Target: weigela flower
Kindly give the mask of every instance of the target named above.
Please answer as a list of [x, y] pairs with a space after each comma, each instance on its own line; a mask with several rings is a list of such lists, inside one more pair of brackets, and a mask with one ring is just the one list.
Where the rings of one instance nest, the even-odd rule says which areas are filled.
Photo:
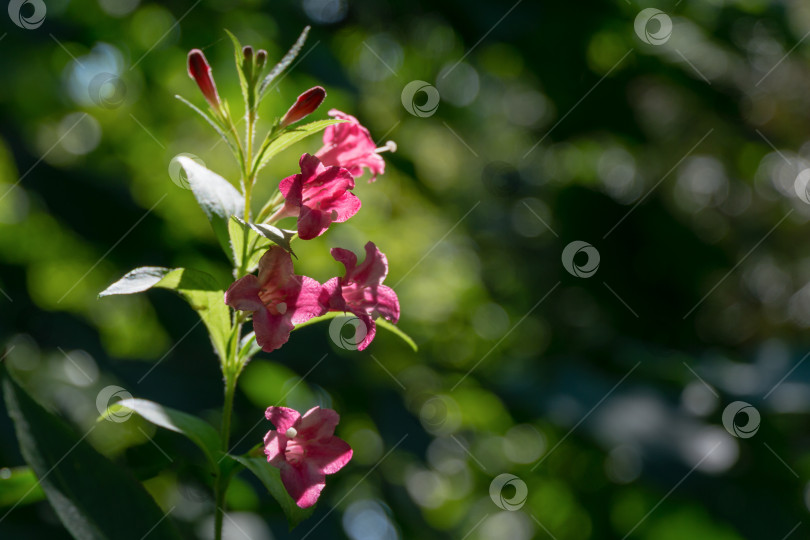
[[211, 73], [211, 68], [203, 52], [199, 49], [192, 49], [188, 55], [188, 72], [190, 77], [194, 79], [210, 106], [217, 111], [221, 111], [221, 101], [217, 91], [215, 83]]
[[280, 125], [284, 127], [299, 121], [315, 111], [319, 107], [326, 97], [326, 92], [324, 88], [316, 86], [299, 95], [295, 103], [290, 108], [282, 119]]
[[253, 324], [257, 343], [267, 352], [277, 349], [287, 342], [295, 325], [324, 314], [328, 309], [320, 302], [322, 287], [318, 281], [305, 276], [299, 276], [294, 273], [291, 255], [280, 246], [272, 246], [262, 257], [259, 263], [258, 276], [250, 274], [239, 279], [232, 284], [225, 293], [225, 303], [235, 309], [253, 312]]
[[331, 109], [328, 115], [347, 121], [327, 127], [324, 132], [323, 138], [324, 146], [315, 154], [326, 166], [337, 166], [345, 168], [355, 177], [362, 176], [364, 166], [371, 172], [370, 182], [375, 181], [377, 174], [384, 174], [385, 164], [383, 159], [377, 152], [377, 148], [367, 128], [361, 125], [356, 118], [335, 109]]
[[344, 277], [331, 279], [324, 284], [322, 303], [326, 304], [331, 311], [347, 311], [352, 313], [365, 323], [366, 333], [358, 345], [358, 350], [363, 350], [371, 343], [376, 333], [375, 319], [380, 316], [394, 323], [399, 320], [400, 308], [396, 293], [389, 287], [382, 284], [388, 272], [388, 264], [386, 256], [380, 251], [373, 242], [368, 242], [365, 246], [366, 257], [363, 263], [357, 265], [357, 257], [352, 251], [341, 248], [333, 248], [331, 252], [334, 258], [345, 266], [346, 270]]
[[299, 507], [306, 508], [315, 505], [325, 485], [325, 475], [336, 473], [350, 461], [353, 453], [351, 448], [345, 441], [333, 435], [335, 428], [339, 421], [339, 416], [334, 410], [321, 408], [316, 406], [308, 411], [302, 416], [295, 410], [283, 407], [269, 407], [266, 411], [266, 417], [277, 428], [268, 432], [264, 438], [265, 453], [270, 464], [280, 469], [280, 474], [283, 485]]
[[279, 187], [286, 201], [284, 207], [270, 220], [288, 216], [298, 216], [298, 234], [301, 239], [312, 239], [324, 233], [333, 222], [344, 222], [357, 213], [361, 206], [361, 202], [350, 190], [354, 188], [355, 183], [350, 173], [345, 169], [335, 166], [324, 166], [318, 158], [309, 154], [304, 154], [300, 160], [301, 173], [286, 178], [281, 181]]

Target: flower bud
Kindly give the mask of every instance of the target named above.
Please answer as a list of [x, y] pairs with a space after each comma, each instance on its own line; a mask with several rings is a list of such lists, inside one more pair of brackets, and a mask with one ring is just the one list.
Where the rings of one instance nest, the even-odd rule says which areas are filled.
[[188, 72], [190, 77], [194, 79], [210, 106], [214, 109], [221, 112], [221, 102], [211, 72], [211, 68], [205, 56], [201, 50], [197, 49], [192, 49], [188, 55]]
[[243, 57], [246, 63], [251, 63], [254, 55], [254, 51], [252, 47], [248, 45], [242, 48]]
[[324, 100], [326, 96], [326, 91], [321, 86], [316, 86], [306, 91], [299, 96], [296, 101], [281, 120], [281, 126], [285, 127], [301, 120], [316, 110]]
[[258, 69], [261, 69], [266, 64], [267, 58], [267, 50], [261, 49], [256, 52], [256, 64]]

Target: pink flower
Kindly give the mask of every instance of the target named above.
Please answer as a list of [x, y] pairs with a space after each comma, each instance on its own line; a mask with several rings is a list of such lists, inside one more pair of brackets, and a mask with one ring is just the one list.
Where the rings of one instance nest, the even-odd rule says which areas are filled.
[[336, 166], [325, 167], [318, 158], [309, 154], [304, 154], [300, 160], [301, 173], [286, 178], [281, 181], [279, 187], [286, 201], [284, 206], [270, 219], [271, 221], [289, 216], [298, 216], [298, 234], [301, 239], [312, 239], [324, 233], [333, 222], [344, 222], [357, 213], [361, 206], [361, 202], [350, 190], [354, 188], [354, 180], [347, 170]]
[[384, 174], [385, 164], [383, 159], [377, 152], [376, 146], [370, 135], [368, 129], [361, 125], [356, 118], [335, 109], [331, 109], [328, 114], [336, 118], [347, 120], [348, 121], [330, 126], [325, 129], [323, 138], [324, 146], [315, 154], [325, 165], [342, 167], [348, 170], [352, 176], [357, 177], [362, 176], [364, 167], [368, 168], [372, 175], [369, 181], [373, 182], [378, 174]]
[[326, 91], [321, 86], [316, 86], [299, 95], [295, 103], [290, 108], [280, 122], [280, 125], [285, 127], [301, 120], [316, 110], [324, 100], [326, 96]]
[[283, 407], [269, 407], [266, 411], [266, 418], [275, 425], [276, 430], [270, 430], [264, 438], [265, 453], [270, 464], [280, 469], [282, 482], [287, 491], [300, 508], [312, 507], [317, 501], [325, 485], [325, 475], [336, 473], [350, 461], [353, 451], [347, 443], [334, 435], [335, 428], [339, 421], [339, 416], [334, 410], [321, 408], [316, 406], [305, 413], [303, 417], [295, 410]]
[[221, 111], [221, 103], [214, 80], [211, 74], [211, 68], [203, 52], [199, 49], [192, 49], [188, 55], [188, 72], [190, 77], [194, 79], [210, 106], [217, 111]]
[[376, 333], [375, 319], [380, 316], [395, 323], [399, 320], [400, 308], [397, 296], [393, 289], [382, 284], [388, 272], [388, 265], [386, 256], [378, 250], [374, 242], [368, 242], [365, 246], [366, 257], [363, 263], [357, 265], [357, 256], [351, 251], [341, 248], [333, 248], [331, 252], [334, 258], [345, 266], [346, 272], [342, 278], [332, 278], [324, 284], [322, 303], [329, 306], [330, 311], [349, 311], [365, 323], [366, 332], [358, 346], [358, 350], [363, 350], [371, 343]]
[[237, 310], [253, 312], [253, 324], [257, 342], [263, 350], [269, 352], [278, 348], [287, 342], [294, 325], [324, 314], [327, 309], [319, 300], [322, 290], [320, 283], [309, 277], [295, 275], [290, 254], [279, 246], [272, 246], [260, 259], [258, 276], [247, 275], [234, 282], [225, 293], [225, 303]]

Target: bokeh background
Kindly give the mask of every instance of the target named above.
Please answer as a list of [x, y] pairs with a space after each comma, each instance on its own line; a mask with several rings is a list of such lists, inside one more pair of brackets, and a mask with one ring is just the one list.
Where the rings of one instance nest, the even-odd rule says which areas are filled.
[[[387, 2], [364, 0], [239, 1], [47, 0], [47, 16], [37, 28], [25, 29], [0, 16], [0, 338], [9, 364], [35, 395], [83, 433], [96, 421], [96, 394], [108, 384], [216, 422], [223, 395], [219, 369], [202, 325], [184, 302], [167, 291], [97, 300], [97, 293], [132, 267], [148, 265], [196, 267], [226, 279], [229, 268], [200, 209], [168, 164], [180, 152], [192, 153], [230, 180], [238, 178], [235, 163], [214, 133], [173, 95], [204, 102], [185, 72], [185, 54], [193, 47], [203, 48], [232, 110], [240, 103], [227, 28], [277, 61], [307, 23], [314, 27], [300, 60], [260, 109], [266, 125], [308, 87], [321, 83], [329, 93], [325, 106], [353, 112], [379, 140], [399, 145], [376, 184], [358, 183], [362, 212], [319, 239], [296, 246], [298, 271], [323, 281], [341, 270], [327, 251], [338, 244], [359, 251], [370, 238], [390, 257], [389, 278], [402, 300], [402, 327], [420, 345], [418, 354], [384, 331], [364, 354], [343, 350], [330, 340], [325, 323], [298, 331], [281, 351], [254, 359], [240, 381], [233, 427], [239, 451], [255, 445], [271, 425], [259, 421], [267, 405], [335, 407], [343, 417], [337, 432], [356, 449], [352, 464], [330, 480], [314, 517], [291, 532], [273, 501], [251, 477], [241, 475], [231, 490], [228, 538], [337, 538], [682, 539], [803, 538], [808, 535], [810, 363], [803, 363], [810, 346], [810, 199], [804, 170], [810, 167], [810, 5], [800, 0], [710, 0], [581, 2], [446, 0]], [[156, 430], [135, 417], [122, 424], [102, 423], [87, 440], [136, 475], [189, 538], [210, 538], [212, 506], [198, 451], [178, 435]], [[39, 489], [17, 504], [34, 483], [18, 451], [12, 424], [4, 413], [0, 423], [0, 538], [68, 538]], [[281, 154], [260, 177], [258, 199], [266, 198], [319, 141], [310, 139]], [[724, 426], [722, 412], [737, 400], [752, 405]], [[593, 246], [566, 260], [562, 252], [574, 240]], [[492, 480], [505, 472], [518, 478], [491, 495]], [[424, 81], [422, 92], [402, 95], [410, 81]], [[593, 261], [600, 256], [596, 273], [574, 275]], [[424, 107], [434, 87], [441, 102]]]

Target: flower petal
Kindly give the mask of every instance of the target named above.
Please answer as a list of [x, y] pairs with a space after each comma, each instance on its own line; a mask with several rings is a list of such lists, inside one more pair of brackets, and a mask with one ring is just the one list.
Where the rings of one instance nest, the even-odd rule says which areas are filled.
[[258, 294], [260, 288], [258, 279], [252, 274], [243, 277], [233, 282], [225, 293], [224, 298], [225, 303], [235, 309], [243, 311], [256, 311], [264, 307], [260, 300]]
[[373, 242], [369, 241], [364, 247], [366, 254], [365, 260], [356, 269], [352, 277], [352, 280], [365, 285], [377, 285], [381, 283], [387, 275], [388, 271], [388, 264], [386, 256], [379, 250]]
[[394, 323], [399, 320], [400, 312], [400, 307], [396, 293], [390, 287], [383, 285], [378, 285], [372, 292], [372, 296], [374, 300], [372, 316], [378, 315]]
[[300, 276], [300, 290], [297, 295], [291, 316], [291, 322], [294, 324], [299, 324], [324, 314], [327, 310], [327, 306], [321, 302], [321, 298], [323, 287], [319, 282], [306, 276]]
[[264, 436], [264, 452], [267, 457], [267, 461], [273, 466], [281, 468], [286, 463], [285, 454], [286, 446], [288, 439], [284, 434], [275, 430], [271, 430]]
[[281, 247], [275, 245], [270, 247], [260, 260], [259, 264], [258, 283], [261, 287], [266, 287], [270, 285], [274, 288], [278, 289], [286, 285], [289, 280], [294, 276], [294, 270], [291, 255]]
[[294, 327], [289, 313], [284, 315], [272, 315], [265, 307], [253, 313], [253, 325], [256, 336], [256, 340], [265, 352], [270, 352], [279, 348], [287, 342], [290, 334]]
[[357, 256], [350, 250], [342, 248], [332, 248], [331, 253], [334, 259], [344, 265], [346, 279], [353, 273], [357, 263]]
[[313, 506], [317, 501], [321, 492], [325, 486], [325, 475], [315, 467], [311, 466], [305, 462], [297, 466], [293, 466], [288, 464], [281, 468], [281, 477], [284, 487], [296, 503], [301, 508], [307, 508]]
[[376, 334], [376, 326], [372, 318], [367, 314], [363, 312], [353, 312], [357, 317], [365, 323], [366, 327], [366, 334], [358, 345], [357, 350], [362, 351], [368, 347], [373, 340]]
[[339, 422], [339, 416], [337, 412], [331, 409], [323, 409], [318, 406], [311, 409], [304, 414], [296, 428], [298, 432], [296, 439], [302, 441], [312, 441], [333, 436], [335, 428]]
[[349, 444], [337, 437], [330, 438], [307, 446], [307, 461], [325, 474], [334, 474], [344, 467], [352, 458], [353, 452]]
[[298, 421], [302, 417], [296, 410], [285, 407], [279, 407], [271, 406], [266, 409], [265, 415], [267, 420], [271, 421], [277, 430], [284, 433]]
[[303, 240], [307, 240], [315, 238], [323, 234], [332, 222], [331, 216], [331, 212], [325, 212], [302, 205], [298, 219], [297, 226], [299, 237]]
[[334, 277], [327, 281], [322, 287], [319, 299], [320, 303], [330, 311], [346, 311], [346, 304], [341, 292], [340, 278]]

